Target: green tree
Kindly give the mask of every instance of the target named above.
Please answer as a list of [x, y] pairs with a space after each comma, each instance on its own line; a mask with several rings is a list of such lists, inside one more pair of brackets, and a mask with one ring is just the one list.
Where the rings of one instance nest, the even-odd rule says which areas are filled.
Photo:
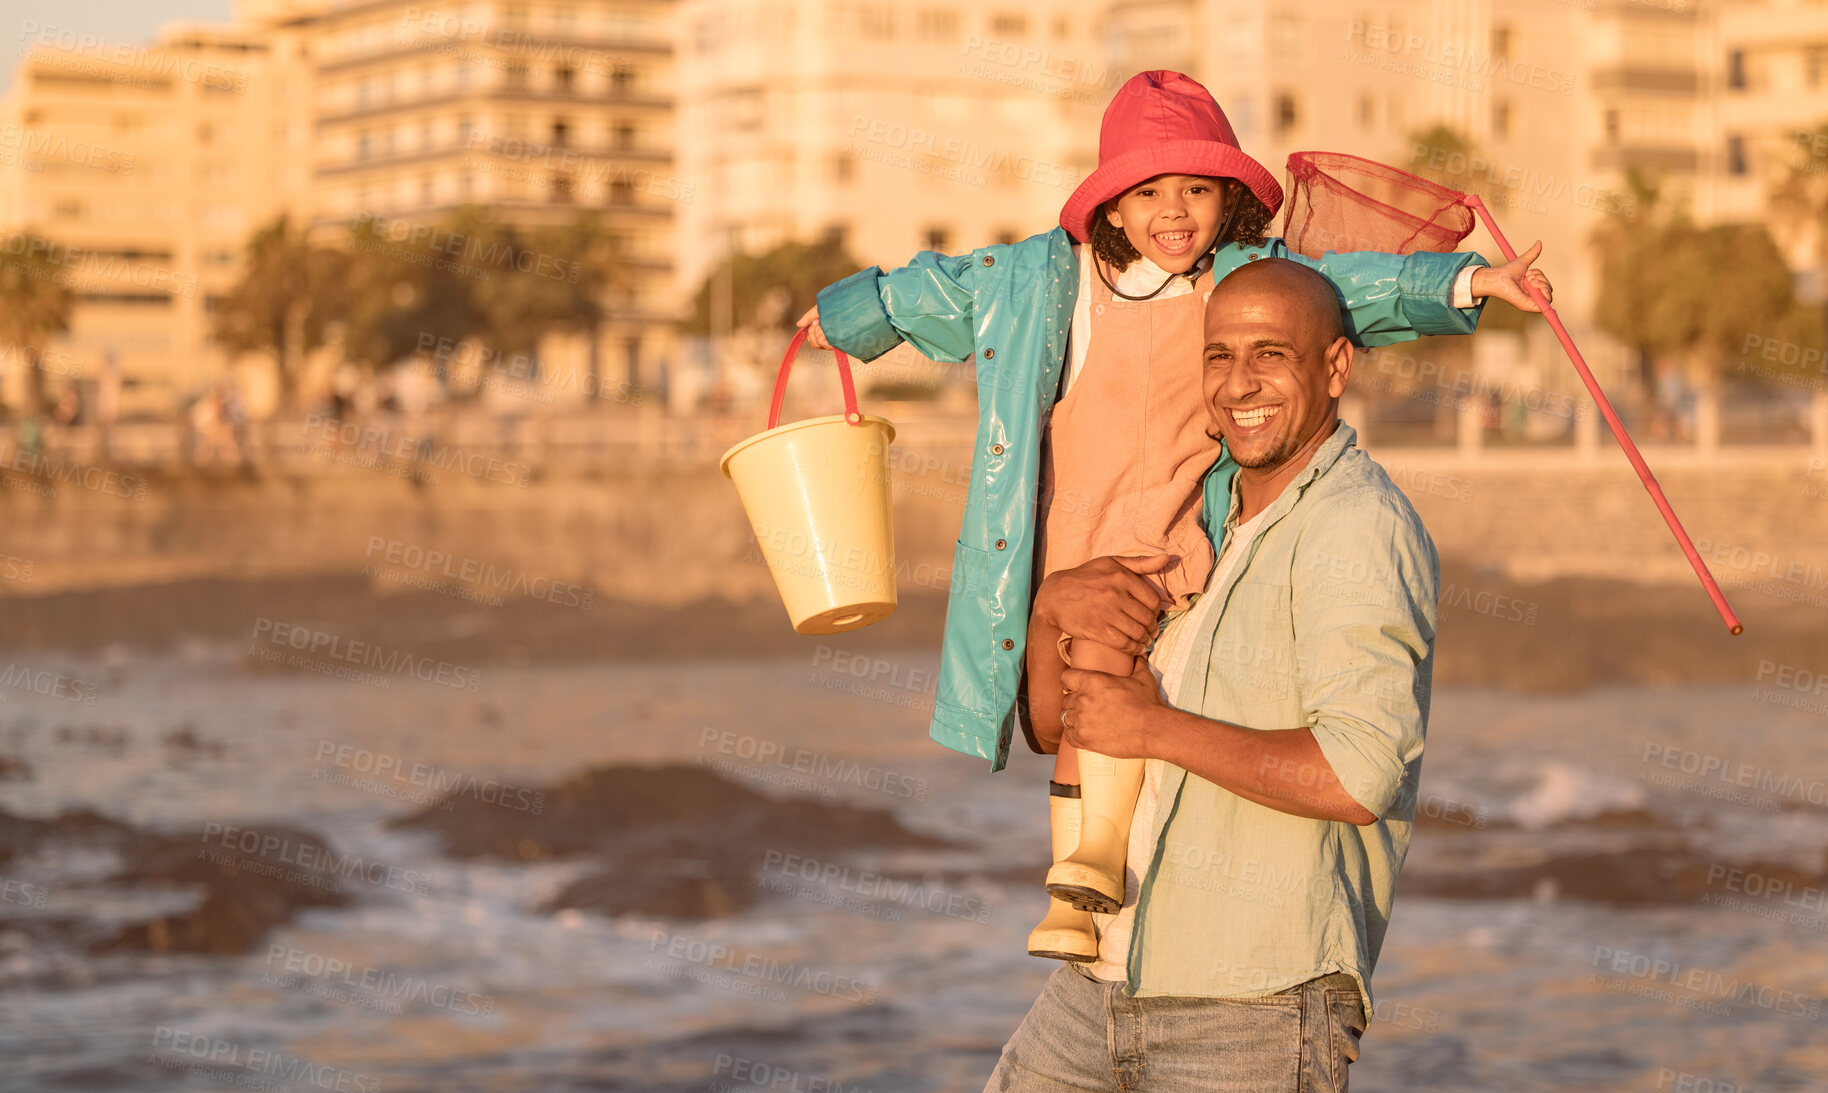
[[465, 208], [433, 232], [412, 232], [401, 238], [370, 220], [353, 222], [350, 231], [349, 297], [342, 314], [345, 356], [373, 370], [383, 369], [439, 341], [457, 342], [486, 333], [487, 323], [477, 298], [477, 284], [501, 274], [488, 260], [484, 235], [493, 229], [477, 209]]
[[16, 358], [24, 362], [28, 370], [28, 414], [35, 417], [44, 413], [47, 402], [45, 374], [42, 365], [45, 339], [68, 331], [73, 295], [62, 279], [65, 273], [53, 256], [58, 248], [30, 232], [17, 234], [0, 241], [0, 342], [11, 348]]
[[728, 292], [729, 319], [734, 330], [790, 331], [799, 317], [816, 303], [818, 290], [862, 268], [841, 243], [831, 239], [811, 242], [785, 242], [757, 256], [738, 251], [712, 270], [693, 296], [692, 311], [682, 326], [687, 333], [706, 335], [726, 333], [712, 328], [718, 294]]
[[1658, 364], [1677, 367], [1703, 400], [1702, 443], [1712, 443], [1709, 420], [1722, 378], [1741, 367], [1748, 338], [1790, 341], [1807, 338], [1815, 319], [1794, 297], [1791, 272], [1768, 228], [1762, 224], [1695, 225], [1682, 203], [1668, 199], [1656, 182], [1632, 171], [1626, 184], [1637, 205], [1633, 214], [1610, 213], [1594, 234], [1602, 259], [1593, 317], [1601, 329], [1636, 350], [1647, 395], [1653, 394]]
[[349, 256], [332, 249], [312, 246], [283, 214], [249, 238], [241, 275], [217, 309], [212, 324], [212, 337], [230, 353], [265, 352], [274, 358], [280, 403], [290, 408], [296, 401], [300, 374], [309, 353], [325, 344], [328, 326], [347, 308]]
[[483, 230], [482, 253], [503, 257], [489, 278], [478, 282], [473, 289], [483, 332], [491, 347], [504, 354], [535, 354], [543, 337], [556, 331], [582, 334], [588, 344], [592, 385], [598, 380], [597, 334], [611, 312], [607, 302], [612, 290], [624, 286], [626, 279], [616, 240], [597, 213], [584, 209], [566, 224], [534, 227], [494, 224]]
[[1648, 362], [1676, 359], [1696, 384], [1710, 384], [1734, 364], [1748, 337], [1793, 337], [1806, 331], [1807, 323], [1794, 297], [1791, 272], [1769, 229], [1762, 224], [1696, 225], [1681, 204], [1668, 200], [1657, 183], [1632, 171], [1626, 184], [1637, 205], [1634, 215], [1612, 212], [1594, 234], [1601, 253], [1600, 280], [1593, 316], [1602, 329], [1634, 349]]

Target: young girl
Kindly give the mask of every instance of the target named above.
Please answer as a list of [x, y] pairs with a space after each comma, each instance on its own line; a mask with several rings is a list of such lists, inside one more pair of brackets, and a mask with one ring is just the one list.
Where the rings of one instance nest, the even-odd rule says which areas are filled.
[[[836, 347], [867, 362], [906, 340], [931, 359], [953, 363], [977, 354], [980, 426], [957, 549], [931, 736], [946, 746], [1005, 765], [1027, 656], [1059, 656], [1079, 667], [1127, 675], [1153, 633], [1157, 610], [1182, 608], [1204, 587], [1214, 562], [1213, 529], [1202, 523], [1202, 493], [1210, 473], [1229, 470], [1200, 392], [1203, 306], [1217, 280], [1244, 263], [1271, 256], [1307, 262], [1335, 283], [1349, 335], [1360, 345], [1379, 346], [1426, 334], [1469, 333], [1477, 324], [1480, 296], [1498, 295], [1533, 311], [1521, 283], [1538, 250], [1494, 270], [1475, 254], [1330, 254], [1316, 263], [1264, 235], [1283, 195], [1268, 171], [1242, 152], [1224, 114], [1203, 86], [1178, 72], [1150, 71], [1128, 80], [1107, 110], [1101, 131], [1100, 164], [1067, 201], [1055, 232], [957, 257], [925, 252], [898, 271], [864, 270], [821, 291], [818, 305], [800, 320], [815, 347]], [[1126, 896], [1125, 854], [1143, 765], [1061, 746], [1050, 791], [1055, 864], [1047, 876], [1051, 910], [1029, 938], [1030, 953], [1079, 962], [1098, 958], [1094, 912], [1116, 913]], [[1064, 639], [1057, 650], [1028, 650], [1026, 636], [1032, 589], [1040, 578], [1104, 556], [1123, 557], [1153, 584], [1160, 599], [1123, 626]]]

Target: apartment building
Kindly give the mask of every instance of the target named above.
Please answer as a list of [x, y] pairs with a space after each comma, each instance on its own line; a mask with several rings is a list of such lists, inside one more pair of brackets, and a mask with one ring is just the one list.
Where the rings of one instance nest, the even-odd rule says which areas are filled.
[[1828, 5], [1787, 0], [1744, 1], [1721, 6], [1714, 50], [1704, 70], [1718, 139], [1710, 172], [1714, 181], [1706, 214], [1718, 219], [1743, 220], [1766, 217], [1794, 267], [1811, 272], [1804, 290], [1818, 302], [1828, 295], [1823, 266], [1828, 260], [1828, 240], [1819, 221], [1810, 221], [1771, 201], [1774, 191], [1794, 179], [1821, 194], [1828, 183]]
[[121, 412], [169, 412], [178, 399], [215, 380], [228, 362], [207, 343], [211, 303], [233, 282], [248, 234], [301, 192], [302, 174], [288, 169], [284, 150], [302, 133], [284, 131], [282, 103], [298, 89], [285, 83], [273, 44], [245, 28], [174, 25], [150, 45], [90, 40], [47, 22], [25, 28], [28, 47], [0, 109], [0, 229], [12, 234], [16, 245], [40, 250], [75, 297], [70, 333], [46, 346], [8, 347], [4, 377], [8, 399], [16, 404], [25, 378], [18, 362], [40, 354], [57, 382], [92, 380], [109, 361], [126, 377]]
[[944, 0], [683, 0], [679, 15], [679, 162], [700, 198], [682, 210], [679, 274], [682, 292], [692, 290], [729, 249], [757, 251], [784, 240], [836, 236], [863, 262], [896, 265], [923, 249], [954, 251], [1025, 237], [1050, 228], [1075, 185], [1096, 163], [1098, 128], [1104, 106], [1128, 73], [1109, 64], [1100, 41], [1103, 0], [968, 4]]

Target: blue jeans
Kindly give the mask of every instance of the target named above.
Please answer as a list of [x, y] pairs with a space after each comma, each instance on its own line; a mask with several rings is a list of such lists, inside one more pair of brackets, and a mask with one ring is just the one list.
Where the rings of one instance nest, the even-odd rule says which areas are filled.
[[1122, 984], [1096, 980], [1072, 964], [1057, 969], [1004, 1049], [984, 1093], [1059, 1093], [1066, 1090], [1124, 1093], [1341, 1093], [1347, 1089], [1347, 1066], [1357, 1058], [1366, 1016], [1355, 981], [1343, 972], [1317, 978], [1277, 994], [1253, 998], [1127, 997]]

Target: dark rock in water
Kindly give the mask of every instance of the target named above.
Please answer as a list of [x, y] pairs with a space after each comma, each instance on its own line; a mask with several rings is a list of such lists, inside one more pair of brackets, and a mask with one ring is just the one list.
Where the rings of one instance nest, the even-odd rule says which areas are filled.
[[305, 831], [279, 827], [254, 828], [271, 853], [248, 853], [200, 830], [186, 835], [147, 830], [85, 810], [43, 820], [21, 818], [0, 810], [0, 861], [63, 847], [113, 852], [120, 869], [104, 883], [116, 889], [186, 889], [199, 895], [190, 909], [103, 931], [82, 920], [36, 920], [34, 927], [56, 931], [59, 940], [97, 951], [137, 950], [234, 954], [252, 951], [270, 929], [290, 921], [301, 908], [346, 905], [351, 899], [341, 890], [336, 857], [321, 839]]
[[393, 822], [395, 827], [436, 832], [456, 857], [531, 860], [593, 856], [605, 863], [602, 872], [573, 883], [544, 909], [586, 908], [610, 915], [637, 914], [689, 919], [718, 917], [748, 909], [758, 897], [758, 871], [770, 853], [827, 859], [858, 849], [942, 848], [954, 843], [906, 829], [890, 811], [811, 799], [768, 797], [700, 766], [671, 765], [654, 767], [616, 766], [587, 772], [545, 791], [538, 810], [508, 806], [508, 794], [477, 795], [462, 789], [419, 812]]
[[1692, 905], [1734, 895], [1728, 883], [1734, 869], [1742, 876], [1757, 874], [1763, 887], [1788, 885], [1795, 891], [1828, 887], [1828, 874], [1770, 862], [1726, 863], [1683, 842], [1671, 845], [1643, 846], [1598, 853], [1562, 853], [1533, 864], [1518, 867], [1459, 872], [1404, 873], [1398, 888], [1402, 894], [1464, 899], [1577, 899], [1617, 905]]

